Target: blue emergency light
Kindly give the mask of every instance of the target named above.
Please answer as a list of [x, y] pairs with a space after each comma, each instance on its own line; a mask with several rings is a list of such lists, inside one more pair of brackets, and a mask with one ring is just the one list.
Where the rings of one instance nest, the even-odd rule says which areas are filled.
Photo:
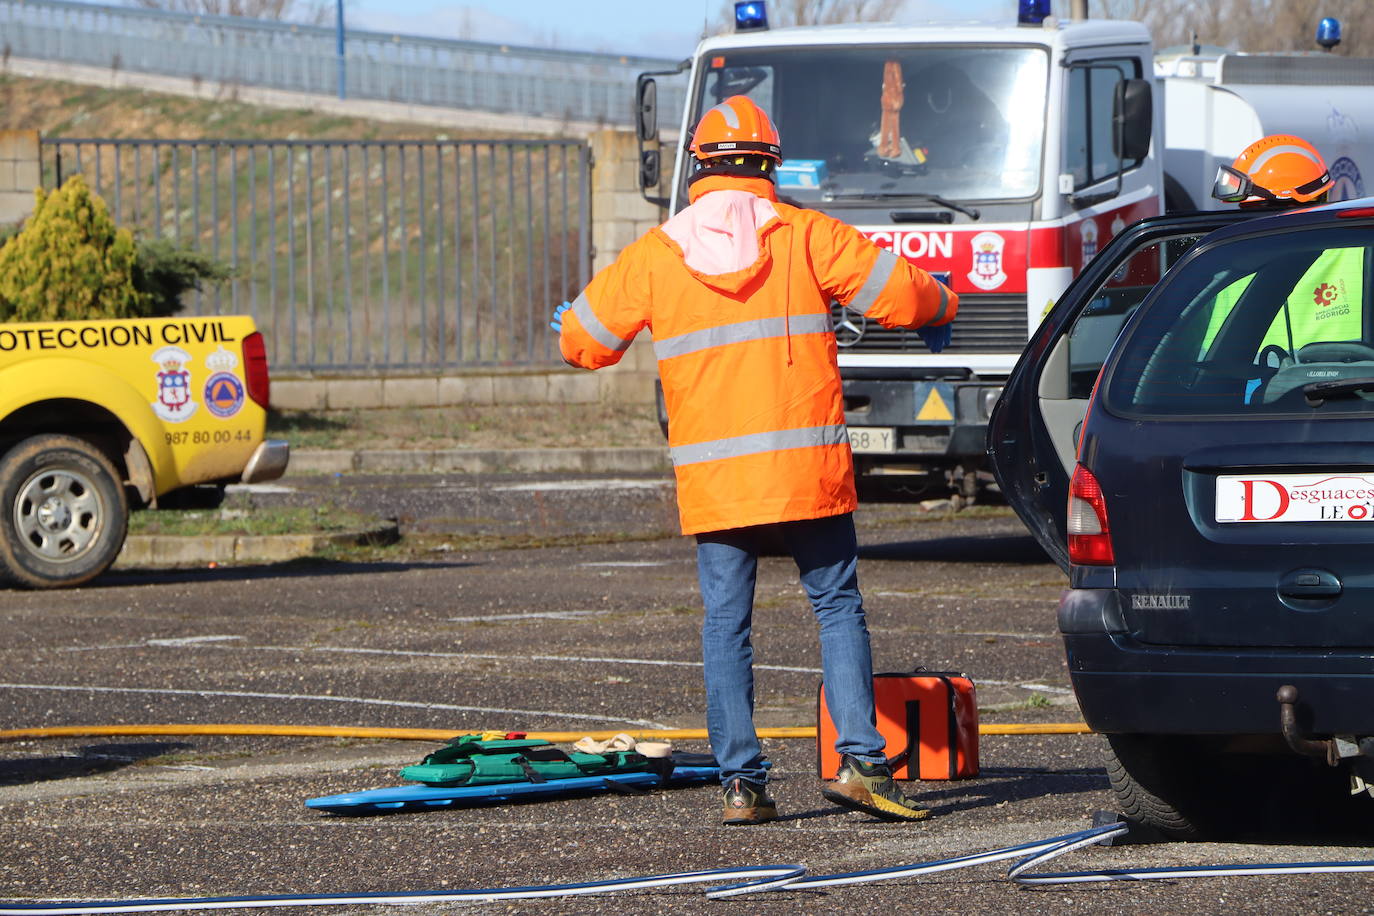
[[768, 29], [766, 5], [762, 0], [746, 0], [746, 2], [735, 2], [735, 21], [736, 31], [764, 30]]
[[1018, 23], [1024, 25], [1041, 25], [1044, 19], [1052, 14], [1052, 0], [1018, 0]]
[[1329, 51], [1342, 41], [1341, 30], [1341, 24], [1338, 19], [1331, 17], [1325, 17], [1319, 22], [1316, 32], [1316, 41], [1320, 46]]

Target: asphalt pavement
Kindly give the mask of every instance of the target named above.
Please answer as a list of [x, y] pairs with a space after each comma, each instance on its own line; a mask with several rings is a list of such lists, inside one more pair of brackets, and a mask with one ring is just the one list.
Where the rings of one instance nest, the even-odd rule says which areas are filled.
[[[691, 540], [674, 535], [671, 484], [664, 475], [455, 475], [295, 477], [252, 499], [307, 502], [326, 498], [397, 519], [408, 538], [361, 559], [114, 572], [87, 589], [61, 592], [0, 591], [0, 728], [147, 723], [238, 723], [486, 730], [599, 730], [701, 727], [700, 615]], [[396, 772], [438, 743], [329, 738], [185, 735], [23, 739], [0, 742], [0, 895], [7, 901], [434, 891], [573, 882], [742, 865], [801, 863], [814, 875], [891, 867], [1024, 843], [1089, 827], [1095, 812], [1114, 807], [1096, 735], [984, 736], [977, 779], [907, 783], [935, 816], [916, 824], [890, 824], [835, 808], [818, 794], [813, 741], [768, 740], [781, 821], [756, 828], [721, 827], [719, 791], [709, 787], [455, 810], [341, 818], [305, 808], [307, 798], [402, 783]], [[983, 723], [1048, 723], [1077, 720], [1053, 615], [1064, 580], [1004, 508], [951, 513], [877, 504], [860, 509], [861, 573], [879, 670], [960, 670], [976, 679]], [[1358, 875], [1222, 878], [1024, 889], [1006, 881], [1005, 863], [900, 880], [715, 902], [691, 887], [634, 891], [612, 897], [474, 904], [474, 912], [756, 913], [925, 911], [1011, 913], [1370, 912], [1368, 877]], [[761, 564], [756, 612], [757, 722], [760, 727], [813, 725], [819, 665], [814, 624], [789, 559], [768, 556]], [[1374, 858], [1367, 838], [1262, 825], [1222, 842], [1089, 847], [1050, 865], [1050, 869]], [[356, 903], [319, 912], [391, 913], [389, 905]], [[453, 912], [452, 904], [428, 903], [409, 912]], [[682, 750], [706, 750], [704, 741], [679, 741]]]

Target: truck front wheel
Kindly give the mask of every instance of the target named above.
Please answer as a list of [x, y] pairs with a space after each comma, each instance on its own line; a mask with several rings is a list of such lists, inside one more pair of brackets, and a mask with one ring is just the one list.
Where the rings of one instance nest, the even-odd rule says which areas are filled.
[[0, 574], [31, 588], [53, 588], [77, 586], [95, 578], [112, 564], [123, 545], [127, 531], [128, 503], [118, 474], [109, 459], [89, 442], [65, 435], [37, 435], [21, 441], [0, 458]]

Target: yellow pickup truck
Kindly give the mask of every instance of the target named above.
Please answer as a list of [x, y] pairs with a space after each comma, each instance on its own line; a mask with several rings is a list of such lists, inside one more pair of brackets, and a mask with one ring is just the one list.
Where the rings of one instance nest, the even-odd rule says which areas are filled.
[[284, 474], [290, 453], [286, 441], [264, 439], [270, 381], [264, 343], [250, 316], [0, 324], [0, 577], [33, 588], [79, 586], [107, 569], [123, 547], [130, 508], [154, 507], [195, 485], [271, 480]]

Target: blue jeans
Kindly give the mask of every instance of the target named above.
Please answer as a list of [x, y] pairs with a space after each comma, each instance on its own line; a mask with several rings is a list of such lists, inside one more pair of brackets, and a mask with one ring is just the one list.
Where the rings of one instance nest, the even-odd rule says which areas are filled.
[[698, 568], [705, 613], [702, 631], [708, 729], [711, 746], [721, 768], [722, 784], [737, 777], [763, 784], [767, 775], [753, 721], [754, 694], [751, 627], [759, 550], [779, 537], [796, 562], [803, 585], [818, 620], [827, 705], [837, 729], [836, 749], [866, 762], [883, 762], [885, 742], [875, 727], [870, 641], [857, 580], [857, 542], [851, 514], [698, 534]]

